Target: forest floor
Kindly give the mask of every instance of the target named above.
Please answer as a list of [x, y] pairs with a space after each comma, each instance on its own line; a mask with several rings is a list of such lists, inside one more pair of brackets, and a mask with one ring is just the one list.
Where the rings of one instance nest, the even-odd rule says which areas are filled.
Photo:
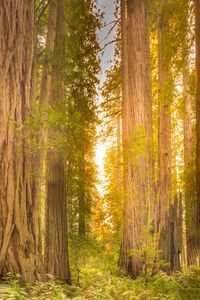
[[190, 268], [185, 271], [177, 273], [172, 276], [168, 276], [162, 272], [153, 278], [149, 277], [146, 278], [140, 277], [135, 280], [123, 276], [118, 269], [116, 261], [112, 255], [104, 255], [102, 250], [95, 254], [96, 250], [85, 255], [77, 252], [73, 259], [77, 263], [72, 265], [73, 285], [69, 286], [53, 280], [46, 283], [37, 283], [34, 285], [20, 286], [19, 281], [10, 276], [0, 284], [0, 300], [9, 299], [21, 299], [60, 300], [64, 299], [83, 300], [139, 300], [162, 300], [166, 299], [175, 300], [200, 300], [200, 268]]

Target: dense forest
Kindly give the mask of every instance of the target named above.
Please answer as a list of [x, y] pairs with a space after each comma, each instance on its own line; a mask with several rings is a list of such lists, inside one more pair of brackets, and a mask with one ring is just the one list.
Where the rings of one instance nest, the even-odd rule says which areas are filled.
[[40, 299], [143, 300], [152, 299], [190, 300], [200, 299], [200, 0], [0, 0], [0, 299]]

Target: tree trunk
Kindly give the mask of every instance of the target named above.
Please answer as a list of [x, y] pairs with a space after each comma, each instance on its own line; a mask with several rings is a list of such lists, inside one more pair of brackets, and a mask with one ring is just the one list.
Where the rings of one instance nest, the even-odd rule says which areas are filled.
[[189, 167], [191, 166], [192, 154], [192, 150], [193, 146], [192, 141], [192, 100], [188, 92], [188, 84], [189, 72], [187, 67], [186, 67], [183, 72], [183, 88], [184, 108], [184, 158], [185, 168]]
[[46, 214], [46, 252], [45, 254], [47, 273], [52, 275], [58, 279], [70, 283], [71, 281], [70, 276], [68, 256], [67, 216], [66, 187], [65, 177], [64, 160], [64, 155], [56, 150], [48, 151], [47, 164], [47, 179]]
[[[123, 174], [122, 173], [123, 169], [122, 168], [122, 142], [121, 133], [122, 129], [121, 122], [121, 116], [120, 116], [117, 121], [117, 160], [116, 175], [117, 181], [116, 179], [117, 186], [116, 188], [117, 192], [117, 196], [115, 200], [120, 210], [121, 212], [122, 210], [122, 188], [123, 184], [122, 179]], [[121, 221], [121, 220], [118, 216], [117, 220], [116, 225], [117, 234], [118, 233], [120, 237], [120, 235], [122, 226]]]
[[158, 44], [159, 68], [158, 72], [159, 88], [159, 100], [158, 123], [158, 156], [159, 178], [158, 194], [159, 196], [158, 219], [157, 228], [160, 235], [159, 243], [159, 247], [162, 251], [162, 257], [165, 261], [170, 262], [169, 252], [170, 238], [167, 223], [168, 223], [169, 211], [168, 211], [171, 199], [171, 125], [170, 98], [169, 83], [170, 77], [169, 64], [164, 46], [167, 29], [167, 20], [162, 17], [162, 13], [163, 9], [167, 2], [166, 0], [160, 2], [159, 9], [159, 17], [158, 40]]
[[33, 173], [34, 169], [29, 141], [30, 136], [28, 128], [24, 124], [25, 120], [30, 116], [30, 109], [34, 95], [34, 17], [34, 1], [30, 0], [18, 1], [20, 0], [0, 1], [0, 54], [0, 75], [1, 79], [0, 88], [0, 194], [0, 273], [2, 277], [8, 272], [20, 273], [26, 282], [33, 282], [37, 277], [37, 272], [39, 253], [40, 230], [39, 229], [39, 199], [33, 196], [33, 184], [34, 180]]
[[174, 226], [174, 233], [175, 249], [173, 257], [174, 261], [174, 265], [173, 270], [176, 271], [180, 271], [182, 266], [183, 258], [183, 218], [182, 199], [182, 194], [179, 194], [179, 195], [175, 197], [174, 204], [175, 215]]
[[[55, 149], [49, 150], [47, 156], [47, 182], [46, 187], [47, 191], [46, 202], [46, 249], [45, 253], [46, 271], [54, 276], [58, 279], [71, 283], [68, 255], [68, 243], [67, 208], [67, 202], [65, 170], [65, 155], [63, 150], [58, 147]], [[64, 102], [64, 76], [63, 63], [65, 56], [65, 24], [66, 2], [65, 0], [60, 0], [57, 4], [56, 33], [54, 48], [52, 71], [51, 90], [51, 95], [50, 104], [54, 109], [60, 103]], [[59, 129], [57, 129], [55, 124], [53, 134], [49, 135], [49, 141], [51, 144], [52, 138], [59, 134]]]
[[[147, 142], [148, 152], [148, 191], [149, 195], [148, 212], [148, 216], [149, 226], [153, 225], [155, 231], [156, 217], [156, 197], [155, 174], [155, 161], [154, 152], [155, 150], [153, 146], [153, 121], [152, 110], [153, 106], [152, 95], [152, 88], [151, 65], [150, 48], [149, 31], [149, 22], [148, 9], [145, 10], [146, 16], [145, 14], [146, 22], [146, 38], [145, 42], [146, 52], [146, 72], [147, 76], [145, 78], [145, 84], [146, 88], [145, 93], [145, 105], [146, 133], [148, 138]], [[149, 1], [149, 0], [145, 2], [149, 5]]]
[[46, 52], [42, 75], [41, 84], [40, 103], [41, 101], [42, 108], [47, 109], [49, 106], [51, 90], [52, 67], [52, 58], [54, 51], [56, 33], [56, 29], [57, 11], [58, 11], [57, 4], [58, 0], [51, 0], [49, 6], [48, 25], [45, 52]]
[[193, 145], [192, 122], [192, 99], [188, 92], [188, 83], [189, 71], [187, 66], [183, 73], [183, 88], [184, 110], [184, 165], [185, 193], [185, 197], [186, 219], [186, 237], [187, 265], [192, 265], [196, 262], [192, 260], [195, 256], [195, 252], [193, 255], [193, 244], [195, 240], [193, 229], [195, 222], [195, 201], [196, 203], [195, 188], [194, 168], [193, 161]]
[[123, 237], [121, 251], [120, 264], [127, 274], [134, 277], [142, 273], [143, 267], [143, 248], [146, 244], [146, 233], [148, 221], [149, 185], [148, 181], [149, 163], [149, 154], [147, 148], [149, 136], [149, 116], [148, 101], [152, 101], [149, 97], [150, 77], [148, 40], [147, 38], [148, 34], [147, 25], [145, 1], [137, 0], [129, 0], [127, 1], [122, 1], [122, 78], [123, 83], [122, 106], [123, 130], [124, 166], [124, 196]]
[[122, 148], [121, 133], [121, 116], [120, 116], [117, 121], [117, 166], [116, 173], [117, 183], [117, 187], [118, 199], [122, 198], [121, 197], [122, 183], [122, 151], [121, 146]]
[[[54, 50], [55, 37], [56, 31], [57, 5], [57, 0], [50, 1], [48, 19], [48, 24], [46, 40], [45, 53], [44, 63], [42, 71], [41, 83], [40, 98], [40, 108], [42, 117], [47, 115], [47, 110], [49, 106], [51, 87], [52, 63], [52, 57]], [[38, 147], [34, 154], [34, 164], [37, 176], [35, 176], [34, 187], [34, 192], [35, 196], [42, 200], [42, 186], [45, 185], [46, 176], [45, 171], [45, 167], [47, 152], [45, 148], [46, 141], [48, 136], [47, 131], [42, 126], [36, 136], [37, 140]], [[40, 243], [41, 252], [43, 252], [43, 239]], [[41, 210], [41, 219], [44, 213]]]
[[168, 216], [166, 220], [166, 226], [167, 248], [165, 253], [164, 251], [164, 255], [166, 252], [166, 255], [165, 260], [170, 263], [170, 271], [180, 271], [181, 267], [181, 263], [182, 243], [182, 199], [181, 194], [179, 197], [176, 195], [173, 202], [169, 204]]

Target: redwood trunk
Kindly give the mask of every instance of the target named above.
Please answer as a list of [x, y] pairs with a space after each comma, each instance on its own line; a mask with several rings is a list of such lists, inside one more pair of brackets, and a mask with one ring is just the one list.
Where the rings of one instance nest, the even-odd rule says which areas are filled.
[[8, 272], [20, 273], [26, 282], [33, 282], [37, 276], [37, 272], [39, 253], [40, 230], [39, 229], [39, 201], [37, 197], [34, 197], [33, 188], [34, 176], [33, 178], [34, 169], [29, 141], [30, 135], [28, 130], [24, 125], [25, 120], [30, 116], [30, 109], [34, 95], [34, 74], [33, 70], [34, 52], [34, 0], [28, 0], [20, 1], [18, 0], [12, 0], [8, 1], [0, 1], [0, 29], [0, 75], [1, 79], [0, 88], [0, 189], [0, 273], [2, 277]]
[[43, 71], [42, 73], [41, 86], [40, 101], [43, 109], [47, 109], [49, 107], [51, 88], [52, 68], [52, 59], [50, 59], [49, 56], [52, 58], [54, 51], [55, 42], [56, 30], [56, 24], [58, 8], [57, 5], [58, 0], [51, 0], [50, 2], [48, 20], [48, 25], [46, 41], [46, 45], [45, 49], [46, 55], [44, 61]]
[[[45, 255], [46, 267], [46, 271], [58, 279], [65, 281], [69, 283], [71, 282], [69, 266], [68, 253], [67, 203], [66, 183], [65, 176], [65, 155], [63, 150], [56, 146], [56, 149], [49, 150], [47, 156], [47, 182], [46, 187], [47, 191], [46, 202], [46, 250]], [[49, 104], [54, 108], [58, 108], [60, 103], [64, 102], [64, 77], [63, 62], [65, 58], [65, 26], [66, 0], [60, 0], [57, 5], [56, 32], [52, 67], [51, 90], [51, 98]], [[56, 126], [53, 129], [53, 133], [49, 134], [49, 142], [51, 143], [53, 138], [60, 134], [59, 130]]]
[[187, 260], [187, 265], [191, 265], [196, 264], [195, 259], [196, 255], [193, 252], [194, 247], [192, 246], [195, 242], [195, 236], [193, 228], [194, 228], [196, 212], [195, 209], [196, 200], [195, 193], [195, 180], [194, 176], [193, 151], [193, 145], [192, 122], [192, 99], [188, 92], [188, 85], [189, 71], [186, 67], [183, 74], [183, 87], [184, 109], [184, 164], [185, 172], [184, 176], [185, 182], [185, 197], [186, 219], [186, 236], [187, 244], [186, 242]]
[[[168, 36], [168, 23], [169, 21], [164, 13], [167, 8], [168, 0], [162, 0], [159, 5], [158, 26], [158, 74], [159, 94], [158, 117], [158, 166], [159, 170], [158, 187], [158, 194], [159, 202], [157, 214], [157, 228], [159, 235], [159, 248], [161, 251], [160, 258], [171, 265], [168, 267], [162, 267], [165, 271], [170, 272], [174, 270], [180, 270], [180, 256], [182, 249], [182, 201], [181, 196], [172, 196], [172, 162], [175, 158], [176, 152], [172, 156], [171, 146], [172, 142], [171, 129], [171, 112], [172, 90], [171, 63], [168, 47], [166, 49], [166, 43]], [[176, 177], [175, 179], [175, 189], [176, 187]], [[173, 164], [176, 165], [176, 159]]]
[[170, 240], [167, 223], [168, 223], [169, 209], [171, 198], [171, 121], [170, 104], [171, 100], [170, 98], [170, 94], [167, 87], [169, 80], [169, 63], [166, 57], [166, 53], [164, 50], [164, 46], [165, 38], [167, 30], [167, 21], [161, 17], [163, 8], [167, 1], [161, 1], [161, 3], [159, 6], [159, 17], [158, 40], [159, 68], [159, 100], [158, 123], [158, 156], [159, 178], [159, 197], [158, 220], [158, 231], [160, 235], [159, 246], [162, 251], [162, 258], [166, 261], [170, 262], [169, 253], [169, 248]]
[[128, 275], [135, 277], [143, 272], [143, 248], [146, 244], [146, 232], [148, 223], [149, 185], [148, 179], [149, 165], [149, 154], [147, 150], [149, 135], [149, 111], [148, 107], [151, 102], [151, 95], [149, 88], [151, 84], [149, 62], [148, 35], [146, 13], [145, 1], [137, 0], [130, 0], [126, 1], [122, 1], [122, 78], [123, 82], [122, 107], [123, 129], [124, 167], [124, 204], [123, 227], [123, 236], [120, 261], [120, 265]]

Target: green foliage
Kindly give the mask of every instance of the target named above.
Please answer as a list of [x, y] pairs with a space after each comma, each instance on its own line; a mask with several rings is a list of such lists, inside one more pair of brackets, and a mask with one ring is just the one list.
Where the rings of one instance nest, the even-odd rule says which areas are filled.
[[[103, 99], [99, 106], [99, 111], [102, 121], [101, 139], [107, 145], [104, 169], [104, 175], [106, 180], [102, 183], [101, 183], [104, 191], [104, 195], [94, 203], [92, 220], [93, 220], [92, 232], [99, 242], [101, 242], [105, 247], [108, 253], [112, 252], [114, 257], [118, 259], [119, 248], [121, 236], [121, 229], [122, 219], [123, 203], [122, 205], [123, 197], [122, 170], [122, 150], [121, 139], [122, 135], [121, 112], [122, 107], [121, 88], [121, 69], [120, 46], [118, 43], [115, 48], [115, 56], [114, 65], [111, 69], [107, 71], [107, 76], [105, 82], [101, 88], [101, 92]], [[117, 17], [119, 3], [116, 3], [116, 15]], [[120, 36], [119, 32], [115, 35]]]
[[[63, 99], [54, 99], [52, 106], [45, 109], [37, 100], [33, 107], [33, 114], [25, 124], [30, 128], [33, 137], [30, 142], [33, 150], [37, 150], [43, 147], [46, 149], [62, 149], [66, 154], [66, 175], [69, 209], [69, 230], [72, 235], [77, 235], [79, 218], [80, 212], [83, 216], [86, 223], [86, 231], [89, 231], [89, 223], [92, 201], [97, 197], [96, 184], [96, 167], [94, 163], [94, 149], [96, 141], [96, 126], [98, 122], [96, 108], [96, 104], [98, 77], [98, 73], [100, 69], [100, 62], [97, 54], [99, 50], [99, 43], [96, 34], [96, 30], [100, 27], [101, 21], [101, 14], [98, 10], [95, 0], [82, 1], [78, 0], [70, 0], [66, 2], [66, 16], [65, 20], [64, 33], [62, 37], [62, 49], [55, 48], [53, 52], [45, 48], [45, 41], [47, 28], [49, 5], [41, 15], [47, 1], [36, 1], [37, 19], [40, 15], [37, 24], [37, 60], [36, 93], [37, 99], [40, 99], [41, 85], [41, 76], [43, 67], [48, 65], [59, 73], [63, 88]], [[47, 132], [52, 133], [47, 140], [40, 145], [40, 140], [34, 137], [41, 133]], [[56, 82], [53, 78], [52, 83], [53, 87], [61, 86], [61, 82]], [[80, 211], [79, 201], [82, 197], [84, 204]], [[59, 57], [63, 53], [62, 61]]]
[[32, 285], [21, 286], [20, 282], [20, 278], [14, 278], [13, 276], [9, 276], [5, 278], [5, 282], [0, 285], [0, 299], [7, 300], [25, 300], [29, 299], [38, 300], [36, 299], [42, 300], [53, 299], [58, 300], [71, 299], [67, 297], [72, 294], [71, 293], [72, 288], [62, 283], [57, 281], [53, 281], [53, 280], [46, 283], [36, 283]]
[[16, 299], [17, 300], [23, 300], [28, 298], [28, 294], [25, 288], [21, 287], [19, 283], [20, 277], [16, 276], [16, 277], [9, 273], [8, 273], [4, 280], [0, 285], [0, 299], [12, 300]]
[[180, 273], [176, 274], [176, 279], [179, 285], [179, 292], [182, 298], [180, 299], [187, 300], [185, 299], [192, 300], [196, 300], [200, 299], [200, 269], [197, 267], [191, 267], [187, 269], [186, 269], [184, 273]]
[[109, 70], [107, 72], [107, 77], [101, 89], [102, 94], [104, 101], [100, 104], [101, 111], [103, 114], [103, 136], [104, 138], [111, 137], [116, 138], [117, 134], [116, 129], [117, 131], [117, 123], [119, 118], [120, 120], [121, 116], [122, 101], [121, 94], [121, 85], [122, 81], [121, 76], [121, 64], [119, 60], [118, 62], [118, 57], [116, 57], [115, 65]]
[[[89, 230], [88, 220], [90, 219], [92, 202], [96, 195], [96, 167], [93, 160], [94, 156], [94, 148], [96, 141], [96, 126], [98, 122], [96, 111], [96, 100], [97, 94], [96, 85], [98, 84], [99, 60], [96, 53], [100, 50], [96, 34], [96, 30], [100, 25], [100, 16], [98, 12], [95, 8], [95, 0], [85, 1], [71, 0], [67, 2], [67, 31], [66, 54], [66, 75], [65, 79], [66, 85], [67, 112], [68, 118], [67, 126], [68, 138], [68, 145], [67, 149], [68, 157], [68, 166], [67, 171], [69, 198], [70, 230], [71, 234], [77, 234], [77, 224], [79, 216], [82, 215], [83, 222], [86, 222], [86, 231]], [[79, 201], [82, 201], [82, 207], [80, 207]]]
[[60, 282], [51, 280], [47, 283], [37, 283], [33, 285], [20, 286], [20, 278], [15, 278], [12, 276], [7, 277], [5, 281], [0, 284], [0, 300], [11, 299], [23, 300], [27, 299], [42, 300], [64, 300], [68, 299], [81, 300], [163, 300], [196, 300], [200, 299], [200, 268], [189, 268], [183, 272], [177, 273], [172, 276], [168, 276], [164, 273], [160, 273], [154, 277], [149, 276], [146, 281], [144, 277], [139, 277], [135, 280], [125, 277], [118, 271], [117, 262], [113, 260], [112, 256], [108, 256], [106, 251], [93, 240], [86, 240], [82, 242], [82, 256], [79, 267], [79, 282], [77, 283], [73, 268], [74, 283], [71, 287]]

